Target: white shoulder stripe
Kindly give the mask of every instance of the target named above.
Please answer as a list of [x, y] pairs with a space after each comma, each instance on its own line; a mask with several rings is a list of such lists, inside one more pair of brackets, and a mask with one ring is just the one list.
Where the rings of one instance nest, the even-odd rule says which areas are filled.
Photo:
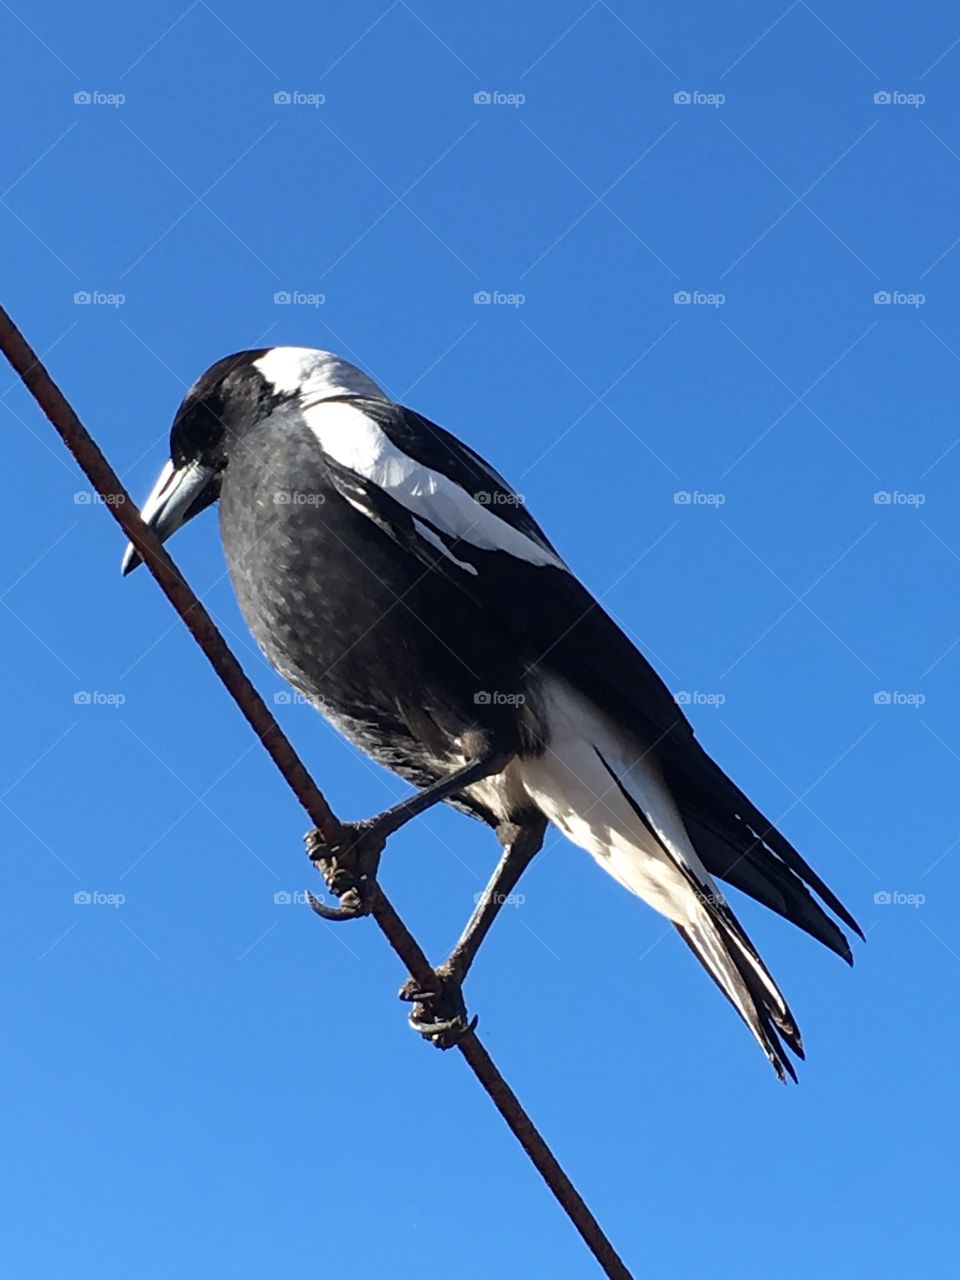
[[503, 551], [535, 565], [548, 565], [567, 570], [560, 558], [500, 518], [490, 506], [484, 505], [445, 475], [414, 460], [397, 447], [379, 425], [355, 405], [341, 401], [322, 401], [303, 409], [304, 419], [329, 458], [379, 487], [416, 516], [426, 520], [451, 538], [459, 539], [480, 549]]

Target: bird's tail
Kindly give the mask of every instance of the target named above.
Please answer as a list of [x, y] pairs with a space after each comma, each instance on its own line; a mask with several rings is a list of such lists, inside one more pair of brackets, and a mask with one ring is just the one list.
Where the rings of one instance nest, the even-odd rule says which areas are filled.
[[796, 1023], [780, 991], [694, 849], [672, 795], [652, 755], [570, 687], [558, 686], [549, 691], [547, 748], [541, 756], [523, 761], [522, 774], [525, 790], [549, 820], [627, 888], [667, 916], [754, 1035], [780, 1079], [797, 1078], [784, 1046], [803, 1058], [803, 1049]]
[[[674, 865], [689, 889], [683, 900], [683, 916], [672, 918], [677, 930], [753, 1034], [782, 1082], [788, 1075], [796, 1082], [796, 1073], [784, 1049], [784, 1042], [802, 1060], [804, 1056], [802, 1041], [795, 1020], [779, 988], [723, 896], [695, 854], [678, 813], [673, 839], [668, 839], [656, 829], [646, 809], [655, 809], [650, 802], [650, 771], [631, 767], [619, 773], [598, 750], [603, 766], [644, 832], [656, 841], [665, 857]], [[630, 875], [631, 862], [621, 863], [621, 878], [632, 891], [644, 897], [645, 880], [642, 874]], [[661, 781], [654, 774], [654, 784], [673, 809], [672, 799]]]
[[796, 1081], [796, 1072], [784, 1049], [784, 1042], [800, 1059], [804, 1057], [802, 1042], [796, 1023], [783, 997], [766, 968], [727, 908], [726, 913], [731, 923], [713, 918], [706, 911], [700, 919], [676, 924], [678, 932], [737, 1011], [760, 1045], [781, 1081], [788, 1076]]

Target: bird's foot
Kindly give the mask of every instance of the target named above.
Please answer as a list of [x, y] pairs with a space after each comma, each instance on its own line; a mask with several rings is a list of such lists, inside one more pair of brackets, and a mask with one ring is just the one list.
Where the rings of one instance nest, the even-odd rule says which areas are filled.
[[329, 843], [319, 829], [310, 830], [304, 838], [309, 858], [323, 878], [329, 892], [339, 899], [339, 907], [328, 906], [308, 892], [308, 900], [313, 910], [325, 920], [339, 921], [357, 918], [371, 913], [376, 886], [376, 875], [387, 836], [376, 819], [357, 822], [342, 823], [335, 843]]
[[434, 970], [435, 984], [426, 990], [413, 978], [408, 979], [399, 992], [400, 999], [414, 1003], [409, 1018], [409, 1025], [437, 1048], [448, 1049], [454, 1046], [477, 1025], [477, 1017], [469, 1018], [463, 998], [461, 980], [445, 965]]

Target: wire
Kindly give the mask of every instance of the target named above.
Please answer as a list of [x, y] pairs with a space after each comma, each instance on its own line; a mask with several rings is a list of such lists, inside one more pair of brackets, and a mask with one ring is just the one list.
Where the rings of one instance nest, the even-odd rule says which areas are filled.
[[[335, 843], [342, 827], [294, 748], [234, 656], [213, 621], [152, 530], [145, 525], [118, 476], [6, 311], [0, 306], [0, 348], [112, 514], [137, 549], [150, 572], [199, 645], [310, 818], [328, 843]], [[472, 1029], [457, 1042], [458, 1049], [610, 1280], [633, 1280], [630, 1272]], [[427, 988], [435, 981], [428, 958], [378, 884], [374, 891], [371, 914], [415, 981]]]

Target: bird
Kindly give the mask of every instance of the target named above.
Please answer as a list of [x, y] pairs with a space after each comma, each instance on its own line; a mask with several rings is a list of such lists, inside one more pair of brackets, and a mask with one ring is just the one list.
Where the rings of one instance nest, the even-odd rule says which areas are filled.
[[[446, 802], [492, 828], [503, 849], [493, 877], [432, 989], [407, 988], [415, 1028], [444, 1048], [465, 1032], [462, 982], [494, 918], [552, 826], [588, 853], [621, 885], [666, 917], [740, 1016], [781, 1080], [798, 1078], [792, 1059], [805, 1056], [796, 1018], [717, 882], [722, 881], [777, 913], [852, 964], [851, 946], [838, 921], [863, 939], [855, 918], [787, 839], [707, 753], [664, 680], [571, 570], [509, 483], [471, 447], [418, 412], [395, 402], [367, 373], [334, 353], [307, 347], [280, 346], [240, 351], [214, 363], [186, 393], [171, 425], [170, 456], [140, 514], [161, 541], [216, 502], [226, 563], [240, 608], [258, 645], [280, 676], [312, 703], [350, 742], [415, 788], [409, 799], [351, 830], [377, 857], [388, 834], [434, 804]], [[121, 565], [127, 575], [141, 560], [131, 543]]]

